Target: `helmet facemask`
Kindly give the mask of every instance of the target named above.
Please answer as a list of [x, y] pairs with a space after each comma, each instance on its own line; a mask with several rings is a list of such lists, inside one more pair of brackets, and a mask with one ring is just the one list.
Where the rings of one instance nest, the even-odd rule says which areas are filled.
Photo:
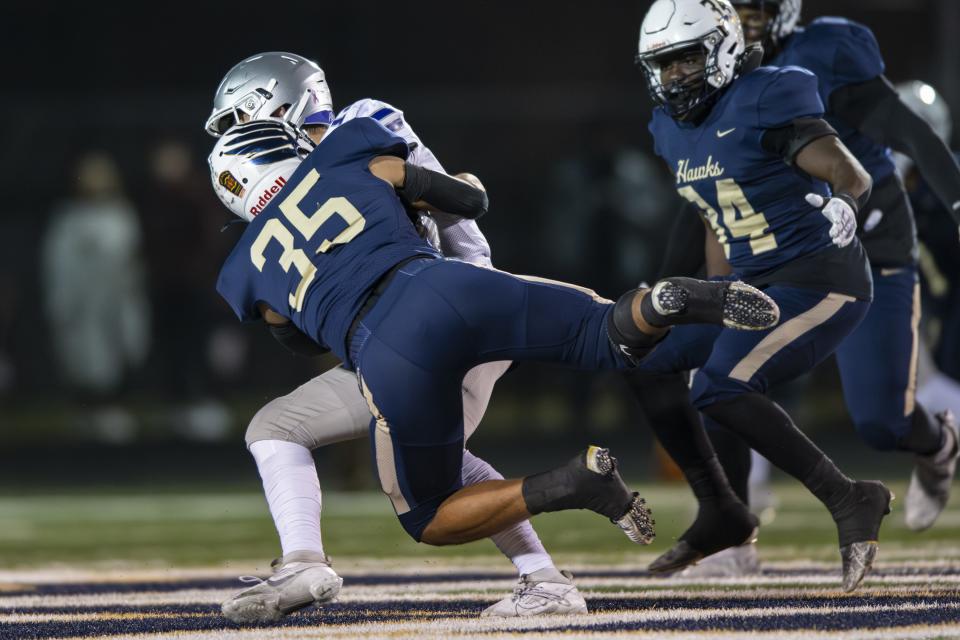
[[[697, 120], [709, 109], [719, 92], [728, 82], [719, 63], [719, 48], [717, 44], [723, 41], [724, 36], [718, 27], [717, 32], [712, 32], [693, 42], [683, 42], [645, 54], [637, 55], [637, 62], [645, 74], [651, 98], [673, 118], [679, 120]], [[692, 55], [703, 55], [704, 63], [702, 69], [682, 76], [665, 84], [662, 80], [662, 70], [667, 63]]]

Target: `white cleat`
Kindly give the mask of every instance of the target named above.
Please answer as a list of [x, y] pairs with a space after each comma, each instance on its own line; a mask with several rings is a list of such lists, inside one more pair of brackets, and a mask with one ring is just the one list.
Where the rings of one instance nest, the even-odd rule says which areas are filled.
[[588, 610], [584, 599], [573, 583], [571, 574], [565, 571], [561, 572], [553, 568], [546, 568], [527, 575], [522, 575], [519, 582], [512, 595], [487, 608], [481, 613], [481, 617], [525, 617], [543, 615], [569, 615], [586, 614]]
[[679, 578], [705, 578], [728, 577], [740, 577], [760, 574], [761, 568], [756, 546], [753, 542], [742, 545], [728, 548], [706, 557], [697, 564], [689, 567], [674, 575]]
[[257, 581], [255, 585], [239, 592], [221, 605], [223, 616], [236, 623], [251, 623], [274, 622], [287, 614], [312, 604], [321, 605], [334, 599], [340, 591], [342, 580], [331, 567], [327, 557], [313, 552], [296, 551], [272, 562], [273, 575], [265, 580], [250, 576], [240, 577], [243, 582]]
[[945, 432], [944, 446], [933, 454], [916, 456], [916, 463], [905, 498], [905, 522], [908, 528], [914, 531], [922, 531], [932, 526], [947, 504], [951, 486], [956, 470], [960, 449], [958, 442], [958, 428], [951, 412], [947, 411], [936, 415]]

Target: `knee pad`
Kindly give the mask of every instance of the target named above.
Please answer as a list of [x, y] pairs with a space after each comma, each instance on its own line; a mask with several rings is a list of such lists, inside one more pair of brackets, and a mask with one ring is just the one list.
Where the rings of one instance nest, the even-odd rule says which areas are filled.
[[634, 289], [620, 296], [607, 316], [607, 330], [609, 339], [634, 358], [641, 358], [662, 340], [666, 333], [656, 336], [652, 336], [641, 331], [634, 321], [632, 313], [632, 304], [639, 289]]

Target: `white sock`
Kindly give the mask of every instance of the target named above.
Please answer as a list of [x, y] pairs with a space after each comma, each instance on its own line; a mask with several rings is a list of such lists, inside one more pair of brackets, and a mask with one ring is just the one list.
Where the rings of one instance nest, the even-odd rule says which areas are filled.
[[[491, 539], [500, 551], [511, 560], [520, 574], [530, 574], [545, 568], [556, 569], [551, 559], [528, 519], [491, 536]], [[464, 486], [470, 485], [489, 480], [500, 480], [504, 477], [485, 461], [465, 450], [463, 456], [462, 478]]]
[[255, 460], [261, 477], [267, 502], [280, 538], [283, 556], [295, 551], [312, 551], [323, 554], [320, 523], [322, 499], [316, 468], [310, 450], [299, 444], [276, 440], [264, 440], [251, 443], [249, 449]]

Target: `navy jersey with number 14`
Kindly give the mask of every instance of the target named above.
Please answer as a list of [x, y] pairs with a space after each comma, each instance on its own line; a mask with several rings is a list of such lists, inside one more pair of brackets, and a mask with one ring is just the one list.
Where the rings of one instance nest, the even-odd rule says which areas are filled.
[[749, 283], [760, 285], [776, 283], [815, 287], [869, 299], [872, 293], [862, 248], [857, 240], [845, 249], [836, 248], [829, 237], [830, 224], [819, 210], [804, 201], [809, 192], [829, 197], [828, 185], [787, 164], [782, 157], [765, 149], [761, 141], [767, 130], [788, 126], [797, 118], [821, 118], [825, 110], [817, 92], [817, 79], [808, 71], [795, 67], [761, 67], [739, 77], [723, 92], [703, 121], [696, 124], [674, 120], [661, 108], [655, 109], [650, 126], [656, 150], [675, 174], [678, 193], [697, 207], [714, 232], [735, 272]]
[[261, 317], [256, 305], [261, 302], [290, 320], [301, 330], [346, 361], [345, 336], [367, 293], [382, 275], [402, 260], [417, 255], [439, 257], [439, 253], [417, 234], [392, 186], [369, 172], [369, 162], [376, 156], [389, 155], [406, 158], [408, 151], [405, 142], [371, 118], [357, 118], [333, 130], [313, 151], [243, 233], [221, 270], [216, 288], [242, 321]]

